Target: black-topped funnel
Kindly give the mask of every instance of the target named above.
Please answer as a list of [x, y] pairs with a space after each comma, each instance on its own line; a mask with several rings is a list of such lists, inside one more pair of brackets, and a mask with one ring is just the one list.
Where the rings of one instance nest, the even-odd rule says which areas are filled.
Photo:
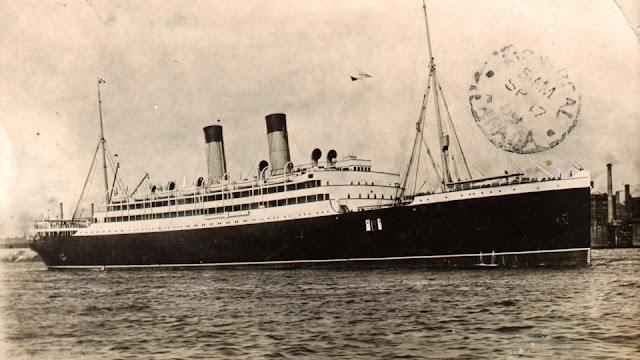
[[266, 123], [268, 140], [270, 165], [271, 165], [272, 174], [282, 174], [287, 163], [290, 163], [290, 152], [288, 142], [288, 135], [286, 123], [286, 115], [281, 113], [274, 114], [266, 115]]
[[223, 177], [226, 172], [226, 165], [222, 127], [219, 125], [212, 125], [203, 128], [207, 147], [206, 154], [207, 160], [208, 182], [209, 184], [219, 182]]

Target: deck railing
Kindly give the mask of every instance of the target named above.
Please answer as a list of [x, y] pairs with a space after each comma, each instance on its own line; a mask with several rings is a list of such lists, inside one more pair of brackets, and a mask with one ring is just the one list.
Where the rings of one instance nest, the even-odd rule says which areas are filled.
[[68, 229], [86, 228], [91, 224], [91, 219], [82, 219], [66, 220], [57, 220], [48, 219], [38, 220], [33, 222], [33, 230], [45, 230]]

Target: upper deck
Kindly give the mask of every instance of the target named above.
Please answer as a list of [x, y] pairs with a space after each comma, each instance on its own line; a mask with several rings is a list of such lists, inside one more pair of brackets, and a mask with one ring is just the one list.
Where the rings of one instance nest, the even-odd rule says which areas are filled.
[[94, 222], [118, 222], [217, 214], [229, 212], [251, 210], [308, 203], [345, 198], [350, 199], [353, 195], [353, 200], [343, 204], [345, 211], [353, 211], [359, 207], [380, 204], [392, 204], [399, 185], [398, 174], [394, 174], [371, 171], [371, 166], [353, 165], [353, 155], [344, 165], [339, 162], [327, 167], [317, 165], [298, 168], [290, 172], [264, 178], [245, 179], [240, 181], [222, 180], [218, 184], [166, 191], [157, 191], [134, 197], [115, 199], [111, 204], [100, 207], [94, 216]]
[[34, 220], [32, 228], [33, 232], [33, 236], [67, 236], [74, 235], [79, 230], [87, 227], [91, 224], [92, 220], [88, 219], [62, 220], [42, 219], [40, 220]]

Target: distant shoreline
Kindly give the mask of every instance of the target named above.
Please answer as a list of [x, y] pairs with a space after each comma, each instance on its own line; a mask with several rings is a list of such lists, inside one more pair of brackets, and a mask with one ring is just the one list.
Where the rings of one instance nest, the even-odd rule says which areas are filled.
[[23, 236], [24, 237], [4, 238], [0, 238], [0, 248], [3, 249], [29, 248], [28, 242], [27, 238]]
[[29, 246], [27, 242], [23, 242], [25, 243], [6, 244], [0, 243], [0, 248], [3, 249], [16, 249], [25, 248], [25, 249], [29, 248]]

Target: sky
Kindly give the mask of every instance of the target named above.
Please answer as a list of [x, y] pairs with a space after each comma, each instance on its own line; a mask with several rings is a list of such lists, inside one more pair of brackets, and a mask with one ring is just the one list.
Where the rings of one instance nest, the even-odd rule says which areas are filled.
[[[132, 190], [147, 172], [151, 183], [190, 182], [205, 171], [203, 126], [223, 124], [228, 169], [235, 179], [252, 175], [259, 161], [268, 157], [264, 116], [277, 112], [286, 112], [293, 163], [308, 163], [312, 149], [337, 150], [339, 156], [354, 154], [373, 161], [374, 170], [399, 172], [407, 157], [426, 84], [428, 55], [421, 1], [415, 0], [383, 1], [168, 1], [32, 1], [2, 0], [0, 6], [0, 205], [0, 237], [22, 235], [34, 217], [58, 215], [61, 201], [67, 218], [76, 206], [100, 136], [96, 80], [100, 77], [105, 138], [110, 151], [120, 164], [119, 177]], [[503, 173], [507, 156], [522, 169], [541, 176], [532, 160], [568, 171], [577, 163], [590, 170], [596, 191], [606, 192], [606, 163], [613, 163], [615, 190], [629, 182], [633, 193], [640, 197], [640, 6], [631, 0], [575, 0], [495, 1], [429, 1], [427, 5], [434, 56], [442, 87], [468, 161], [487, 175]], [[496, 50], [508, 45], [544, 57], [550, 69], [565, 70], [581, 97], [581, 108], [577, 124], [559, 145], [535, 154], [508, 154], [491, 143], [473, 119], [468, 98], [474, 74]], [[100, 173], [90, 179], [95, 193], [104, 187]], [[372, 78], [350, 81], [360, 71], [368, 73]]]

